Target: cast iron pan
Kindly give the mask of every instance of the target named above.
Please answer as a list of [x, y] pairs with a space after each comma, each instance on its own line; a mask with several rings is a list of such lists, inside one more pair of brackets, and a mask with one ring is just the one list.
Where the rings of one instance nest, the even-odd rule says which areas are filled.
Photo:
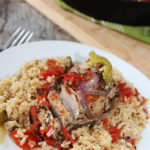
[[87, 15], [95, 18], [99, 20], [102, 20], [117, 23], [126, 25], [139, 26], [149, 26], [150, 24], [150, 2], [135, 2], [131, 0], [62, 0], [72, 7], [83, 13]]

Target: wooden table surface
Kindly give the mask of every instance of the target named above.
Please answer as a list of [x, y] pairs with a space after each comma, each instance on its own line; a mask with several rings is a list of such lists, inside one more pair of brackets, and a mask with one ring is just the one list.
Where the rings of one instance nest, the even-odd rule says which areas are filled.
[[0, 0], [0, 48], [5, 44], [7, 40], [14, 30], [20, 26], [24, 28], [28, 29], [34, 32], [34, 37], [33, 35], [32, 41], [51, 40], [59, 40], [76, 41], [73, 37], [59, 27], [50, 20], [43, 15], [37, 11], [23, 0]]
[[56, 0], [26, 0], [27, 2], [47, 17], [62, 28], [72, 35], [74, 38], [83, 43], [103, 49], [116, 55], [122, 58], [126, 61], [134, 66], [142, 72], [149, 78], [150, 78], [150, 45], [144, 43], [117, 32], [106, 28], [100, 25], [96, 24], [95, 24], [84, 19], [69, 12], [62, 9], [57, 5]]

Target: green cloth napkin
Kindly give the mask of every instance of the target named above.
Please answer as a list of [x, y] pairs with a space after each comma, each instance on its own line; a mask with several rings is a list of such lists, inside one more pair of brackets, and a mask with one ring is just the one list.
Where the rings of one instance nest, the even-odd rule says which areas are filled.
[[150, 26], [131, 26], [119, 24], [105, 21], [101, 20], [98, 20], [92, 17], [88, 16], [71, 7], [67, 4], [61, 0], [56, 0], [59, 5], [64, 9], [72, 12], [93, 22], [96, 23], [100, 24], [111, 29], [118, 31], [134, 38], [142, 41], [146, 43], [150, 44]]

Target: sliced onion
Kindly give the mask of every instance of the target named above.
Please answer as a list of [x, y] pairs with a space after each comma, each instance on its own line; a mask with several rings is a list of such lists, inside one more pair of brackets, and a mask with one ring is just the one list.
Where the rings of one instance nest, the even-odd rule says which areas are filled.
[[79, 66], [77, 65], [74, 66], [68, 71], [71, 72], [79, 73]]
[[102, 119], [107, 118], [111, 116], [112, 114], [109, 112], [105, 112], [107, 113], [103, 113], [95, 115], [94, 114], [94, 118], [96, 118], [98, 120], [104, 120]]
[[92, 114], [92, 113], [88, 106], [84, 97], [89, 94], [96, 95], [106, 96], [106, 92], [105, 91], [97, 90], [93, 90], [99, 87], [99, 76], [95, 73], [98, 71], [97, 68], [94, 67], [92, 68], [91, 69], [92, 72], [90, 77], [89, 80], [85, 80], [80, 82], [78, 86], [77, 93], [77, 97], [80, 103], [85, 110], [86, 114], [89, 119], [98, 119], [99, 117], [103, 118], [101, 117], [102, 113], [100, 113], [96, 115]]
[[84, 89], [85, 90], [91, 90], [95, 89], [99, 87], [99, 76], [96, 74], [97, 70], [96, 68], [91, 68], [91, 70], [92, 72], [89, 80], [85, 82]]
[[84, 91], [84, 94], [87, 95], [95, 95], [106, 96], [107, 92], [106, 94], [106, 91], [96, 90], [92, 90], [94, 91]]
[[78, 90], [77, 93], [77, 97], [80, 103], [84, 109], [88, 109], [86, 108], [88, 107], [84, 98], [84, 94], [82, 90]]

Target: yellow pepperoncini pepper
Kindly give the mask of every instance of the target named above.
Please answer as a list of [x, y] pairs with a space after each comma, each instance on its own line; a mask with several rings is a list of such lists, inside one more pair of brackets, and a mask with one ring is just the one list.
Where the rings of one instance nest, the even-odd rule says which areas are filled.
[[0, 114], [0, 125], [4, 123], [4, 122], [8, 120], [8, 117], [6, 111], [1, 111]]
[[97, 54], [93, 51], [92, 50], [89, 54], [90, 58], [90, 62], [93, 64], [99, 64], [103, 65], [103, 74], [102, 72], [103, 78], [104, 80], [107, 85], [108, 85], [111, 80], [112, 74], [112, 66], [110, 62], [109, 62], [107, 58], [96, 55]]

